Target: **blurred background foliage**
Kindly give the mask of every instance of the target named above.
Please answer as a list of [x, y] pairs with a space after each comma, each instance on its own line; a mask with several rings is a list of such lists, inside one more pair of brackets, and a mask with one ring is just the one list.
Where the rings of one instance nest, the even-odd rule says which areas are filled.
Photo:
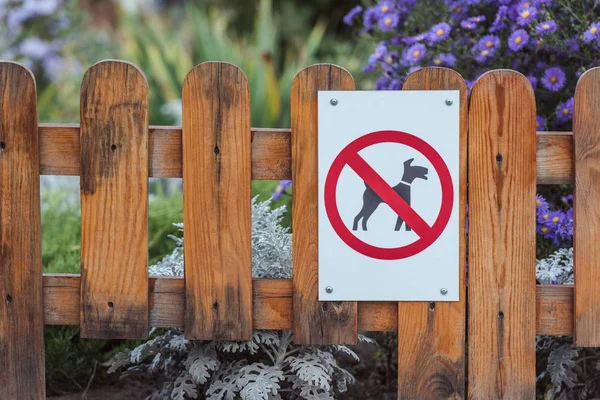
[[[115, 6], [116, 10], [107, 13], [106, 20], [90, 21], [89, 16], [73, 18], [74, 24], [84, 31], [90, 27], [97, 32], [90, 44], [82, 43], [83, 36], [63, 45], [65, 64], [71, 66], [51, 80], [45, 79], [43, 71], [39, 71], [38, 83], [40, 121], [77, 121], [79, 109], [78, 94], [82, 76], [86, 68], [104, 58], [123, 59], [134, 63], [143, 70], [149, 83], [150, 124], [180, 124], [180, 99], [184, 76], [197, 64], [207, 61], [226, 61], [238, 65], [247, 75], [251, 91], [252, 125], [264, 127], [289, 127], [289, 95], [293, 78], [304, 67], [317, 62], [330, 62], [345, 66], [358, 78], [361, 60], [367, 53], [367, 42], [358, 46], [334, 31], [342, 15], [343, 8], [331, 1], [317, 1], [314, 6], [287, 1], [258, 0], [246, 2], [228, 2], [225, 6], [217, 1], [166, 6], [164, 4], [152, 7]], [[332, 12], [319, 13], [327, 5], [334, 7]]]

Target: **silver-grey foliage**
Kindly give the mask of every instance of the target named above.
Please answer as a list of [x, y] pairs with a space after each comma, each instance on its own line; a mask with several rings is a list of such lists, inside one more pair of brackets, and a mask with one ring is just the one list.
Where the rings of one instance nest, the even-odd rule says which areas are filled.
[[[152, 400], [169, 398], [173, 399], [204, 398], [211, 400], [231, 400], [239, 398], [253, 400], [294, 399], [334, 399], [335, 395], [346, 391], [348, 384], [354, 383], [353, 375], [338, 365], [334, 354], [343, 353], [349, 355], [358, 361], [356, 354], [347, 346], [302, 346], [293, 344], [293, 333], [289, 331], [254, 331], [252, 340], [245, 342], [213, 341], [187, 341], [181, 329], [171, 329], [157, 335], [152, 339], [134, 349], [117, 355], [108, 372], [123, 371], [124, 376], [139, 371], [164, 375], [164, 386], [148, 398]], [[280, 225], [286, 208], [280, 207], [272, 210], [270, 201], [257, 202], [255, 197], [252, 201], [252, 273], [254, 278], [291, 278], [291, 232]], [[183, 238], [173, 237], [177, 244], [177, 248], [155, 265], [149, 267], [149, 275], [168, 276], [183, 276]], [[359, 340], [373, 343], [373, 341], [361, 335]], [[183, 232], [183, 224], [177, 224], [178, 228]]]

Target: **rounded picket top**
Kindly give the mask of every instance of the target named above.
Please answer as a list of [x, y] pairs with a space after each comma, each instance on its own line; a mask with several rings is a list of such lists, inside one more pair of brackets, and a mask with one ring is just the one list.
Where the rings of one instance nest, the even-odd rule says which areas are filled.
[[530, 101], [532, 98], [535, 104], [535, 96], [532, 85], [525, 75], [517, 71], [509, 69], [497, 69], [495, 70], [491, 70], [484, 73], [478, 78], [472, 87], [471, 92], [471, 100], [476, 91], [483, 90], [490, 90], [495, 81], [496, 85], [500, 83], [504, 84], [509, 83], [516, 86], [512, 90], [523, 90], [526, 95], [531, 98], [523, 101]]
[[82, 80], [81, 93], [83, 96], [84, 90], [87, 90], [92, 79], [103, 79], [108, 83], [114, 76], [118, 76], [122, 75], [125, 81], [135, 79], [136, 81], [136, 85], [143, 85], [142, 90], [148, 91], [148, 83], [144, 73], [137, 65], [127, 61], [111, 59], [107, 59], [99, 61], [88, 68]]
[[35, 77], [32, 71], [28, 67], [21, 63], [10, 61], [6, 61], [0, 60], [0, 76], [7, 74], [14, 78], [23, 79], [23, 83], [28, 85], [32, 84], [34, 92], [36, 91]]
[[[296, 74], [292, 84], [292, 93], [304, 82], [319, 82], [319, 86], [315, 91], [315, 97], [317, 90], [355, 90], [354, 83], [354, 79], [351, 73], [344, 68], [335, 64], [327, 63], [318, 63], [306, 67]], [[341, 88], [336, 88], [328, 89], [327, 86], [336, 85]], [[346, 88], [351, 86], [351, 89]]]
[[407, 76], [403, 85], [403, 89], [408, 90], [429, 90], [441, 87], [447, 87], [447, 90], [452, 90], [467, 91], [467, 86], [465, 81], [461, 74], [450, 68], [433, 66], [435, 67], [427, 67], [414, 71]]
[[[183, 92], [185, 93], [194, 82], [195, 80], [197, 82], [207, 78], [210, 80], [217, 78], [221, 84], [228, 82], [233, 82], [239, 85], [235, 90], [244, 89], [245, 94], [249, 99], [250, 94], [250, 90], [247, 77], [244, 71], [239, 67], [233, 63], [218, 61], [208, 61], [199, 64], [194, 67], [187, 73], [183, 83]], [[182, 95], [182, 99], [187, 96]]]

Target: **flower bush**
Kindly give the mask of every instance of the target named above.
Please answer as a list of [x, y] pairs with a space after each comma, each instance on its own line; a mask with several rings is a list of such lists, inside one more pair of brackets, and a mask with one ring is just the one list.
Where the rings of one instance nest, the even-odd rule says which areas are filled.
[[[331, 399], [347, 390], [348, 385], [354, 383], [354, 377], [337, 363], [335, 355], [340, 352], [350, 356], [358, 362], [358, 356], [349, 348], [343, 345], [321, 346], [305, 346], [293, 344], [293, 331], [254, 331], [252, 340], [245, 342], [221, 341], [187, 341], [181, 329], [172, 329], [155, 335], [155, 337], [132, 350], [120, 353], [114, 359], [109, 372], [124, 370], [125, 375], [140, 371], [163, 376], [162, 385], [150, 398], [155, 400], [167, 398], [177, 399], [197, 398], [200, 393], [213, 400], [241, 398], [250, 400], [289, 399]], [[254, 278], [291, 278], [291, 234], [288, 229], [280, 226], [286, 207], [271, 209], [270, 201], [258, 203], [254, 197], [252, 205], [252, 272]], [[149, 268], [150, 275], [167, 276], [183, 276], [183, 238], [172, 236], [178, 246], [173, 253]], [[359, 335], [360, 340], [373, 343], [371, 339]], [[176, 224], [182, 232], [184, 225]]]
[[[598, 50], [600, 46], [600, 3], [593, 0], [570, 1], [566, 0], [381, 0], [368, 7], [354, 6], [343, 19], [347, 25], [359, 26], [363, 39], [372, 41], [374, 50], [364, 65], [364, 72], [376, 77], [375, 88], [379, 90], [400, 90], [407, 75], [420, 68], [428, 66], [445, 66], [457, 70], [465, 79], [470, 90], [480, 74], [492, 69], [509, 68], [524, 73], [536, 93], [538, 130], [552, 129], [567, 130], [571, 128], [573, 115], [574, 93], [578, 78], [588, 69], [599, 64]], [[574, 349], [570, 338], [539, 337], [537, 341], [538, 359], [544, 367], [538, 375], [538, 389], [545, 399], [595, 398], [600, 394], [596, 382], [600, 375], [600, 356], [592, 349]], [[537, 281], [543, 284], [562, 284], [573, 283], [573, 252], [572, 248], [573, 220], [572, 195], [556, 196], [556, 190], [541, 189], [551, 197], [552, 207], [543, 195], [536, 198], [536, 213], [538, 241]], [[566, 192], [562, 186], [558, 192]]]
[[528, 77], [536, 93], [539, 131], [548, 128], [569, 129], [572, 120], [574, 91], [578, 77], [587, 69], [598, 64], [598, 50], [600, 42], [600, 3], [593, 0], [572, 1], [566, 0], [444, 0], [383, 0], [365, 9], [358, 5], [343, 18], [347, 25], [361, 24], [363, 35], [376, 39], [377, 43], [364, 68], [364, 72], [377, 74], [376, 89], [399, 89], [408, 73], [425, 66], [449, 66], [461, 73], [470, 87], [482, 73], [495, 68], [510, 68], [521, 72]]

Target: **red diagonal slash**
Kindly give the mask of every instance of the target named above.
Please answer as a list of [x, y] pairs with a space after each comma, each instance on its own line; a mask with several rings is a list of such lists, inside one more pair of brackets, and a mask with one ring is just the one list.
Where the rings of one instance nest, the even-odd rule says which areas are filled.
[[399, 195], [394, 190], [358, 153], [349, 153], [346, 162], [349, 167], [363, 179], [366, 184], [375, 191], [384, 202], [390, 206], [395, 213], [412, 229], [422, 238], [425, 238], [432, 234], [432, 229], [414, 209]]

